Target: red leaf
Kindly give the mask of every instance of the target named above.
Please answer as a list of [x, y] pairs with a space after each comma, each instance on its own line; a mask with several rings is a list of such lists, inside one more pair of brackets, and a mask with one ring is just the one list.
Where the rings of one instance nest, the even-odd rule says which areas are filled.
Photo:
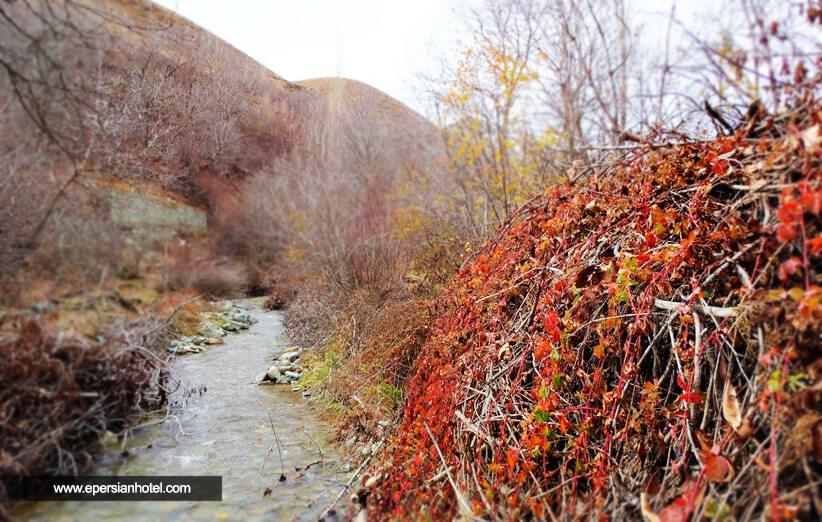
[[680, 400], [688, 404], [700, 404], [703, 399], [701, 394], [697, 393], [685, 392], [679, 396], [679, 400]]
[[543, 326], [548, 334], [550, 335], [553, 342], [555, 343], [559, 343], [561, 339], [561, 332], [559, 326], [559, 320], [557, 312], [553, 310], [550, 310], [543, 319]]
[[678, 384], [683, 390], [687, 392], [690, 391], [690, 384], [686, 383], [681, 373], [677, 373], [676, 379]]
[[798, 222], [802, 215], [802, 211], [797, 201], [792, 199], [784, 202], [778, 211], [778, 215], [781, 221], [786, 224], [792, 224]]
[[728, 162], [723, 160], [718, 160], [713, 163], [711, 169], [711, 173], [719, 175], [724, 174], [728, 168]]
[[777, 229], [776, 235], [778, 240], [782, 243], [784, 243], [795, 240], [797, 237], [797, 233], [796, 229], [792, 226], [787, 224], [780, 224]]
[[818, 236], [818, 237], [808, 240], [807, 244], [810, 248], [811, 253], [815, 255], [819, 254], [822, 250], [822, 236]]
[[778, 277], [782, 282], [786, 282], [790, 276], [796, 273], [798, 269], [803, 268], [803, 263], [797, 256], [793, 256], [781, 264], [777, 272]]
[[687, 501], [682, 497], [678, 497], [673, 503], [663, 508], [659, 514], [660, 522], [686, 522], [688, 518], [689, 514], [687, 507]]
[[822, 190], [817, 190], [815, 191], [809, 191], [802, 194], [800, 199], [803, 207], [808, 211], [818, 216], [822, 210]]

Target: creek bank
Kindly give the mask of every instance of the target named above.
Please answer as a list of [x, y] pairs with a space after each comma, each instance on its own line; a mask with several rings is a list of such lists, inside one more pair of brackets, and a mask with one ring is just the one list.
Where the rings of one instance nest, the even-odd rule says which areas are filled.
[[248, 311], [231, 302], [218, 303], [224, 310], [215, 312], [204, 312], [200, 314], [203, 319], [197, 334], [190, 336], [182, 336], [174, 340], [169, 344], [168, 351], [177, 355], [182, 355], [202, 352], [206, 346], [221, 344], [225, 336], [231, 333], [237, 333], [250, 328], [257, 321]]
[[132, 520], [209, 519], [250, 520], [316, 520], [335, 499], [351, 477], [351, 465], [337, 449], [325, 442], [332, 438], [332, 430], [318, 418], [308, 402], [279, 387], [254, 385], [253, 376], [273, 355], [290, 349], [284, 338], [281, 313], [261, 311], [254, 302], [238, 304], [255, 320], [238, 334], [222, 337], [223, 344], [208, 347], [198, 354], [177, 358], [170, 369], [172, 377], [179, 385], [170, 400], [178, 407], [168, 417], [130, 431], [127, 436], [116, 440], [93, 473], [101, 475], [221, 475], [223, 479], [223, 502], [99, 502], [31, 503], [12, 514], [22, 519], [61, 520], [126, 519]]

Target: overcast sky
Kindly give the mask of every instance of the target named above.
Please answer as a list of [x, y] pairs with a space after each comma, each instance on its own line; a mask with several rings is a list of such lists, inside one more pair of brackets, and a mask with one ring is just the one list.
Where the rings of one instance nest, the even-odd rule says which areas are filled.
[[175, 11], [227, 41], [277, 74], [291, 81], [338, 75], [359, 80], [374, 86], [422, 112], [423, 107], [412, 91], [417, 72], [432, 72], [437, 65], [432, 49], [445, 50], [454, 46], [461, 24], [451, 8], [456, 0], [157, 0], [160, 4]]
[[[277, 74], [291, 81], [339, 75], [368, 83], [424, 113], [425, 106], [414, 94], [414, 82], [419, 73], [435, 74], [438, 70], [439, 58], [453, 50], [458, 39], [464, 38], [462, 19], [455, 12], [476, 4], [476, 0], [155, 0], [224, 39]], [[639, 14], [667, 13], [673, 0], [633, 0]], [[677, 2], [677, 13], [688, 12], [695, 3], [704, 5], [710, 0], [686, 0]], [[645, 29], [652, 31], [666, 25], [652, 15], [646, 21]]]

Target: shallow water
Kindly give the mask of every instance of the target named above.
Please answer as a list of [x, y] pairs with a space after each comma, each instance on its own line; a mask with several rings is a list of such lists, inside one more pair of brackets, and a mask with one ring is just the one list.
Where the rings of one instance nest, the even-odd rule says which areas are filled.
[[[15, 518], [27, 520], [248, 520], [252, 519], [315, 520], [338, 495], [351, 473], [340, 472], [345, 461], [327, 442], [330, 432], [304, 399], [288, 387], [260, 386], [253, 383], [275, 356], [286, 348], [281, 315], [248, 305], [249, 312], [259, 321], [248, 330], [224, 338], [224, 344], [213, 346], [201, 353], [179, 357], [171, 372], [183, 383], [174, 400], [184, 400], [186, 390], [208, 388], [204, 393], [192, 393], [180, 414], [160, 424], [137, 429], [125, 444], [128, 457], [113, 451], [105, 455], [99, 468], [90, 474], [114, 475], [223, 475], [223, 502], [38, 502], [22, 506], [14, 512]], [[280, 482], [281, 467], [274, 430], [278, 438], [286, 481]], [[264, 498], [264, 491], [270, 487], [273, 492]]]

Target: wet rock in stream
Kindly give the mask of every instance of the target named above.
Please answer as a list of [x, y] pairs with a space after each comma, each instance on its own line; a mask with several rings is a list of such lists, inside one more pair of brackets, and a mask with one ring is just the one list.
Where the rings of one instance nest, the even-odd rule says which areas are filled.
[[275, 381], [279, 379], [282, 375], [278, 368], [275, 366], [270, 366], [266, 373], [266, 377], [270, 380]]

